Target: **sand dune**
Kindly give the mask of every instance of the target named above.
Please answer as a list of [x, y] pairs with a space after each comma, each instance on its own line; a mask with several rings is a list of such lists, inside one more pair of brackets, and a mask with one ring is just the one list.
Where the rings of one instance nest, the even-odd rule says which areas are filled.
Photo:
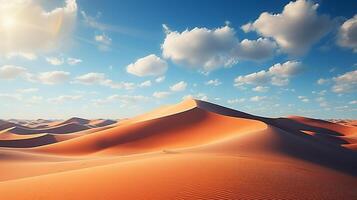
[[[48, 129], [57, 133], [29, 133], [17, 127], [3, 130], [0, 134], [0, 142], [10, 142], [16, 147], [20, 145], [16, 143], [52, 136], [56, 142], [29, 148], [0, 148], [0, 192], [4, 199], [150, 199], [357, 199], [357, 192], [355, 188], [357, 184], [357, 132], [355, 127], [319, 120], [295, 116], [286, 118], [268, 118], [257, 116], [198, 100], [187, 100], [178, 104], [165, 106], [139, 116], [117, 122], [102, 120], [85, 120], [75, 118], [52, 125]], [[88, 129], [75, 132], [66, 132], [68, 125], [87, 126]]]
[[87, 154], [96, 153], [100, 151], [105, 151], [106, 153], [117, 154], [140, 153], [148, 151], [162, 150], [168, 148], [180, 148], [187, 147], [209, 143], [217, 140], [235, 135], [238, 133], [244, 133], [267, 128], [266, 124], [261, 122], [247, 119], [224, 116], [209, 112], [198, 107], [191, 108], [192, 101], [190, 101], [185, 104], [188, 109], [182, 112], [171, 113], [167, 116], [153, 119], [151, 114], [146, 121], [141, 116], [139, 121], [134, 120], [132, 123], [127, 123], [111, 129], [98, 132], [75, 139], [43, 147], [36, 148], [36, 152], [42, 152], [60, 154]]
[[67, 123], [69, 124], [65, 124], [52, 127], [48, 128], [40, 129], [32, 129], [20, 127], [16, 127], [10, 131], [14, 132], [12, 133], [21, 134], [28, 134], [47, 133], [62, 134], [71, 133], [84, 130], [89, 129], [89, 127], [85, 126], [75, 123]]

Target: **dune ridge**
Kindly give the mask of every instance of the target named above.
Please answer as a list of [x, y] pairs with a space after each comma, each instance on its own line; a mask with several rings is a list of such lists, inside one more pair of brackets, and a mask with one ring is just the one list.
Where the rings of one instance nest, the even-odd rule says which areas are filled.
[[256, 116], [203, 101], [190, 99], [177, 104], [164, 106], [144, 114], [118, 122], [101, 120], [82, 120], [74, 117], [65, 123], [52, 123], [50, 130], [57, 130], [65, 125], [88, 126], [84, 131], [26, 134], [16, 133], [12, 130], [23, 130], [16, 127], [0, 131], [0, 142], [17, 142], [52, 136], [56, 142], [25, 148], [0, 148], [0, 192], [5, 199], [75, 199], [260, 199], [357, 199], [357, 192], [354, 188], [357, 184], [357, 133], [355, 127], [326, 121], [295, 116], [284, 118], [269, 118]]

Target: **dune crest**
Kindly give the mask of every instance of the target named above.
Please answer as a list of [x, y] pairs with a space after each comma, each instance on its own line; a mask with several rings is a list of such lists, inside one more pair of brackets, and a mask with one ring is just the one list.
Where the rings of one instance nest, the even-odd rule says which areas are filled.
[[355, 127], [314, 119], [295, 116], [284, 118], [270, 118], [257, 116], [224, 107], [204, 101], [189, 99], [174, 105], [167, 105], [135, 117], [117, 122], [109, 120], [89, 120], [74, 118], [65, 121], [48, 122], [46, 128], [33, 129], [19, 126], [9, 127], [8, 122], [1, 122], [7, 129], [0, 130], [0, 191], [2, 198], [15, 200], [26, 199], [107, 199], [357, 199], [357, 192], [355, 188], [357, 184], [357, 133]]

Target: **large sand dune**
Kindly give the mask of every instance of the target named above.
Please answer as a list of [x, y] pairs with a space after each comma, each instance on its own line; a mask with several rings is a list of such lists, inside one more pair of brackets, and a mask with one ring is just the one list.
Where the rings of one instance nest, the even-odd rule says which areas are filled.
[[[198, 100], [187, 100], [176, 105], [165, 106], [145, 114], [118, 122], [101, 120], [87, 121], [76, 118], [54, 124], [42, 130], [56, 130], [55, 133], [43, 132], [24, 132], [24, 127], [4, 129], [0, 134], [0, 142], [11, 144], [0, 149], [0, 191], [2, 199], [188, 199], [357, 199], [357, 131], [355, 127], [314, 119], [294, 116], [286, 118], [268, 118], [256, 116]], [[44, 144], [19, 148], [22, 142], [50, 136], [56, 141]], [[65, 125], [87, 126], [87, 130], [66, 132]]]

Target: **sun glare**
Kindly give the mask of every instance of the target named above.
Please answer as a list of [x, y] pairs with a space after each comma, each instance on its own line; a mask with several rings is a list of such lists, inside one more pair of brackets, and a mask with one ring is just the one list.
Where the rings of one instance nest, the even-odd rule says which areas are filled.
[[15, 26], [16, 22], [15, 18], [11, 17], [6, 17], [2, 20], [2, 24], [5, 29], [9, 29]]

